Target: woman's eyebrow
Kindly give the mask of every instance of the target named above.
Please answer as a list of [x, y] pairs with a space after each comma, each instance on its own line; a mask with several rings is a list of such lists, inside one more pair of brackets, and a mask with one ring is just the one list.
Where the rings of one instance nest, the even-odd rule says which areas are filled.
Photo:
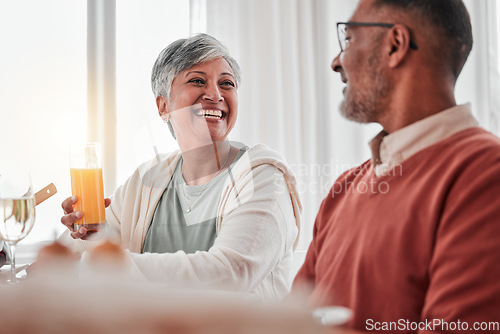
[[[185, 74], [187, 75], [184, 76], [187, 76], [194, 73], [195, 74], [199, 74], [206, 75], [206, 73], [202, 71], [191, 71]], [[228, 72], [223, 72], [219, 75], [223, 76], [224, 75], [228, 75], [234, 78], [234, 75]]]
[[206, 75], [206, 73], [201, 71], [191, 71], [185, 74], [187, 75], [184, 76], [188, 76], [190, 74], [194, 73]]
[[230, 73], [226, 72], [224, 72], [220, 74], [222, 75], [220, 76], [227, 75], [228, 75], [234, 78], [234, 75]]

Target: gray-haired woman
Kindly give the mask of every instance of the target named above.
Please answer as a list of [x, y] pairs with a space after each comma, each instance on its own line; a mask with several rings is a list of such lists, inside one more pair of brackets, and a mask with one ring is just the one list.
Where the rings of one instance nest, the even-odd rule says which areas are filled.
[[[165, 121], [178, 142], [180, 150], [154, 159], [140, 166], [127, 182], [116, 190], [111, 201], [107, 199], [106, 217], [109, 225], [119, 230], [122, 244], [129, 252], [131, 266], [149, 280], [173, 284], [188, 284], [192, 286], [235, 290], [255, 293], [265, 298], [278, 299], [288, 292], [292, 277], [292, 252], [298, 236], [300, 204], [295, 187], [295, 179], [279, 155], [262, 144], [248, 148], [226, 140], [236, 121], [238, 109], [237, 87], [240, 81], [239, 66], [219, 41], [205, 33], [175, 41], [161, 52], [153, 67], [151, 83], [160, 117]], [[69, 234], [75, 239], [85, 239], [87, 232], [84, 227], [73, 231], [73, 224], [82, 217], [80, 212], [73, 212], [72, 206], [78, 199], [70, 197], [63, 202], [64, 216], [61, 220], [70, 230]], [[84, 249], [87, 241], [77, 240], [74, 248]]]

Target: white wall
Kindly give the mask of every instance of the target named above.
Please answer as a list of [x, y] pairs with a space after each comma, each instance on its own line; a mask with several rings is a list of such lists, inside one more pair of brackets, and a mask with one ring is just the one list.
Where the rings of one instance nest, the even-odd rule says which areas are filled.
[[188, 36], [190, 27], [189, 14], [189, 1], [169, 0], [148, 0], [144, 1], [134, 0], [118, 0], [117, 5], [117, 150], [117, 184], [122, 184], [133, 172], [139, 164], [155, 156], [155, 148], [160, 152], [168, 152], [178, 147], [177, 143], [170, 134], [168, 128], [161, 120], [158, 115], [154, 96], [151, 90], [150, 79], [152, 67], [160, 51], [173, 41]]
[[0, 164], [8, 161], [30, 167], [33, 185], [36, 191], [52, 182], [58, 187], [58, 193], [38, 207], [35, 226], [26, 241], [32, 241], [52, 238], [56, 231], [61, 231], [60, 214], [60, 203], [70, 192], [68, 150], [68, 144], [74, 140], [82, 140], [86, 133], [86, 15], [86, 0], [23, 0], [21, 1], [0, 1], [0, 29], [1, 33], [0, 74]]

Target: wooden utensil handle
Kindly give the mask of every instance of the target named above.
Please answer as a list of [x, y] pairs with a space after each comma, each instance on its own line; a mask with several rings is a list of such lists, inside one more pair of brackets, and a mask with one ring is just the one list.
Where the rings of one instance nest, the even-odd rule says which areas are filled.
[[42, 189], [36, 193], [35, 194], [35, 199], [36, 205], [40, 204], [41, 203], [52, 196], [56, 193], [57, 193], [57, 190], [54, 184], [52, 183]]

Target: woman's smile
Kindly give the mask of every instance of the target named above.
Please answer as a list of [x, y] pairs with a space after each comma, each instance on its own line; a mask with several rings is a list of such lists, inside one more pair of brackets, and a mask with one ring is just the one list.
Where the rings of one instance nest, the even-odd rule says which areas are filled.
[[195, 115], [201, 118], [211, 121], [215, 121], [224, 120], [227, 114], [227, 113], [221, 110], [217, 109], [198, 109], [193, 111]]
[[237, 89], [232, 69], [224, 58], [216, 58], [216, 59], [195, 65], [176, 76], [172, 83], [170, 101], [166, 101], [165, 112], [171, 115], [172, 125], [181, 149], [203, 146], [210, 142], [221, 142], [225, 140], [232, 129], [236, 120], [238, 111], [238, 102]]

